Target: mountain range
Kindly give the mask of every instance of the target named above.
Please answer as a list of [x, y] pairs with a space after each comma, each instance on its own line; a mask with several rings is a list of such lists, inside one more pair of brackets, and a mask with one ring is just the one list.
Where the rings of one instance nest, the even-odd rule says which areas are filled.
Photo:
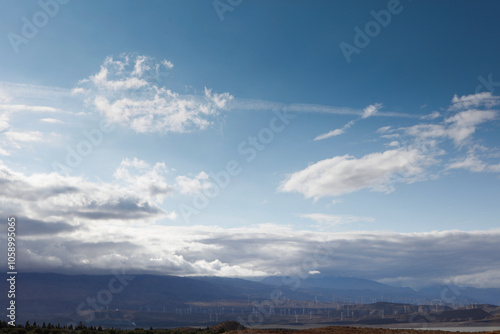
[[[307, 310], [312, 313], [315, 309], [333, 307], [339, 309], [340, 305], [357, 305], [381, 302], [414, 305], [438, 304], [449, 309], [462, 305], [473, 308], [478, 304], [500, 305], [500, 289], [485, 289], [470, 287], [446, 286], [433, 286], [418, 290], [402, 287], [395, 287], [362, 278], [321, 276], [315, 275], [304, 278], [282, 277], [264, 277], [258, 281], [236, 278], [210, 277], [187, 277], [148, 275], [132, 275], [116, 272], [111, 275], [67, 275], [51, 273], [21, 273], [17, 275], [16, 290], [17, 321], [41, 321], [64, 324], [70, 322], [86, 321], [90, 323], [119, 321], [130, 322], [141, 317], [149, 317], [161, 324], [167, 317], [169, 326], [205, 323], [212, 324], [222, 320], [235, 320], [239, 315], [246, 317], [249, 312], [255, 312], [255, 304], [271, 305], [272, 311], [291, 314], [290, 309], [305, 315]], [[0, 285], [1, 291], [7, 291], [7, 281], [3, 280]]]

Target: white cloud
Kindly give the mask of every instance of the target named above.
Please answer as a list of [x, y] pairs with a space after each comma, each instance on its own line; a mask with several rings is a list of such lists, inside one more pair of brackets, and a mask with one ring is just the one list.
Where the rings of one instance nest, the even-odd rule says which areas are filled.
[[166, 68], [170, 69], [174, 67], [174, 64], [171, 62], [167, 60], [163, 60], [162, 63]]
[[126, 160], [120, 165], [115, 174], [115, 181], [110, 183], [89, 181], [81, 177], [62, 176], [56, 173], [36, 173], [28, 176], [12, 170], [0, 162], [0, 181], [4, 190], [0, 196], [0, 200], [3, 204], [2, 209], [30, 218], [52, 221], [62, 221], [71, 224], [93, 220], [109, 220], [118, 219], [122, 221], [141, 219], [147, 221], [164, 217], [167, 213], [159, 207], [163, 200], [172, 190], [163, 177], [165, 166], [160, 163], [152, 167], [148, 166], [140, 170], [136, 168], [140, 161], [136, 160]]
[[390, 126], [385, 126], [383, 127], [382, 127], [376, 130], [378, 131], [375, 132], [380, 133], [386, 133], [391, 131], [392, 129], [392, 127]]
[[498, 285], [494, 282], [498, 282], [500, 279], [500, 269], [495, 268], [486, 270], [476, 273], [472, 273], [463, 275], [459, 275], [455, 277], [451, 280], [455, 285], [462, 286], [473, 286], [479, 288], [498, 288]]
[[146, 71], [151, 69], [151, 68], [147, 63], [147, 57], [145, 56], [138, 56], [136, 59], [135, 63], [134, 68], [131, 74], [134, 76], [138, 76], [141, 77], [144, 73]]
[[44, 118], [39, 120], [42, 122], [56, 124], [65, 124], [65, 122], [58, 119], [50, 118]]
[[500, 97], [496, 96], [493, 96], [491, 92], [483, 92], [475, 94], [466, 95], [459, 97], [455, 94], [452, 100], [452, 104], [449, 109], [452, 110], [474, 108], [482, 106], [487, 107], [485, 108], [490, 108], [496, 105], [500, 104]]
[[[175, 275], [257, 276], [270, 275], [285, 275], [318, 271], [325, 275], [367, 278], [394, 282], [410, 280], [424, 286], [427, 282], [444, 282], [457, 279], [464, 284], [498, 287], [500, 260], [497, 255], [500, 230], [469, 232], [453, 231], [418, 233], [370, 232], [325, 232], [297, 231], [285, 226], [268, 224], [248, 227], [224, 229], [217, 226], [170, 226], [155, 224], [124, 224], [118, 221], [107, 221], [104, 225], [101, 221], [91, 220], [83, 225], [68, 226], [62, 223], [50, 230], [46, 228], [54, 223], [47, 221], [30, 221], [20, 217], [19, 229], [23, 226], [21, 222], [32, 228], [37, 227], [37, 233], [30, 233], [19, 241], [19, 257], [23, 259], [19, 269], [25, 271], [62, 271], [83, 272], [87, 274], [109, 272], [110, 268], [124, 268], [128, 272], [134, 271]], [[0, 240], [0, 247], [5, 246], [5, 240]], [[0, 264], [5, 263], [6, 259], [0, 259]], [[304, 267], [305, 260], [309, 264]]]
[[10, 126], [9, 121], [9, 117], [7, 113], [3, 113], [5, 114], [0, 114], [0, 132], [9, 128]]
[[313, 213], [309, 214], [305, 214], [299, 215], [303, 218], [311, 219], [316, 222], [316, 228], [323, 229], [339, 225], [356, 223], [361, 222], [373, 222], [375, 218], [369, 217], [364, 217], [349, 215], [336, 215], [317, 213]]
[[[470, 147], [474, 144], [473, 137], [480, 125], [497, 119], [499, 113], [494, 110], [485, 110], [469, 109], [459, 111], [438, 123], [427, 123], [419, 124], [405, 128], [394, 128], [390, 126], [381, 127], [376, 131], [384, 138], [391, 139], [390, 143], [384, 144], [394, 149], [379, 153], [372, 153], [360, 158], [355, 158], [349, 155], [339, 156], [317, 162], [288, 176], [280, 185], [279, 190], [285, 192], [297, 192], [302, 194], [307, 198], [318, 198], [328, 196], [338, 196], [364, 189], [375, 191], [389, 192], [393, 190], [396, 183], [409, 183], [439, 176], [429, 167], [438, 165], [445, 170], [463, 168], [476, 172], [497, 172], [499, 164], [490, 164], [474, 157], [470, 156], [461, 161], [457, 160], [442, 163], [435, 158], [443, 156], [446, 152], [438, 146], [442, 143], [437, 139], [451, 139], [460, 150], [466, 144]], [[453, 99], [456, 108], [460, 107], [483, 106], [487, 107], [497, 104], [498, 98], [493, 96], [489, 93], [472, 95]], [[341, 134], [357, 120], [353, 120], [343, 127], [318, 136], [314, 140], [319, 140]], [[362, 117], [377, 114], [382, 104], [374, 104], [367, 107]], [[427, 120], [438, 118], [439, 113], [435, 112], [421, 119]]]
[[[9, 149], [20, 149], [28, 143], [39, 143], [48, 141], [48, 137], [43, 134], [42, 132], [38, 131], [24, 131], [26, 132], [14, 131], [8, 130], [2, 134], [5, 140], [0, 140], [1, 144], [9, 147]], [[3, 150], [4, 153], [7, 152], [9, 153], [3, 155], [10, 155], [10, 152]]]
[[420, 139], [427, 139], [432, 138], [443, 137], [447, 136], [447, 132], [444, 125], [436, 124], [420, 124], [418, 125], [412, 126], [407, 129], [407, 134], [418, 137]]
[[474, 155], [470, 155], [465, 158], [465, 160], [456, 161], [447, 165], [446, 169], [467, 169], [473, 172], [481, 172], [485, 170], [486, 169], [486, 165], [476, 157]]
[[13, 131], [9, 131], [4, 133], [4, 134], [7, 138], [9, 140], [13, 142], [33, 142], [40, 141], [43, 139], [43, 135], [41, 132], [37, 131], [19, 132]]
[[0, 148], [0, 155], [7, 156], [11, 155], [10, 154], [10, 152], [6, 150], [1, 147]]
[[185, 176], [176, 176], [176, 186], [178, 190], [179, 190], [181, 194], [195, 194], [201, 192], [201, 191], [212, 187], [213, 185], [208, 179], [209, 175], [202, 171], [197, 175], [193, 178]]
[[168, 173], [165, 163], [157, 163], [152, 167], [144, 161], [134, 158], [133, 160], [127, 159], [123, 160], [117, 169], [114, 174], [115, 179], [121, 181], [138, 196], [145, 198], [150, 198], [155, 200], [155, 202], [161, 203], [167, 195], [171, 194], [173, 190], [173, 187], [167, 184], [164, 175]]
[[441, 113], [437, 111], [433, 111], [431, 114], [425, 115], [421, 117], [420, 118], [420, 119], [425, 120], [433, 120], [437, 118], [441, 117]]
[[56, 108], [45, 106], [28, 105], [20, 104], [3, 104], [1, 105], [0, 106], [0, 110], [3, 110], [9, 112], [19, 112], [23, 111], [32, 112], [49, 112], [51, 113], [60, 112], [62, 111]]
[[336, 129], [329, 132], [325, 134], [319, 135], [313, 139], [316, 140], [314, 141], [325, 139], [331, 137], [340, 135], [344, 133], [346, 131], [342, 128], [340, 129]]
[[[90, 81], [96, 85], [98, 89], [105, 90], [112, 90], [116, 91], [121, 90], [125, 90], [135, 88], [140, 88], [148, 84], [145, 80], [139, 79], [135, 77], [130, 77], [120, 80], [110, 80], [108, 76], [109, 72], [108, 68], [101, 66], [100, 72], [95, 75], [90, 77]], [[132, 75], [136, 75], [138, 74], [133, 72]]]
[[375, 104], [367, 106], [368, 107], [364, 108], [361, 118], [367, 118], [374, 115], [375, 114], [381, 109], [382, 105], [383, 104], [377, 103], [375, 103]]
[[[21, 149], [27, 143], [47, 142], [50, 137], [39, 131], [26, 131], [22, 132], [18, 130], [12, 130], [11, 119], [13, 114], [17, 116], [22, 113], [35, 113], [39, 114], [48, 113], [59, 113], [64, 112], [57, 108], [46, 106], [23, 104], [0, 104], [0, 147], [0, 155], [9, 156], [13, 149]], [[13, 84], [14, 88], [20, 89], [23, 93], [25, 90], [32, 91], [36, 91], [36, 88], [21, 85], [21, 88]], [[10, 102], [13, 98], [5, 98], [2, 100], [0, 95], [0, 102]], [[42, 121], [52, 119], [50, 118], [44, 118]], [[45, 88], [39, 88], [43, 91], [48, 90]]]
[[87, 95], [87, 99], [105, 116], [112, 121], [129, 127], [139, 133], [185, 132], [204, 129], [212, 124], [212, 119], [218, 115], [220, 111], [226, 109], [228, 104], [234, 98], [228, 93], [217, 94], [206, 88], [203, 95], [182, 95], [167, 88], [161, 84], [159, 72], [161, 63], [167, 69], [173, 68], [173, 64], [167, 61], [157, 62], [152, 57], [142, 56], [132, 57], [125, 55], [121, 55], [118, 60], [107, 57], [98, 74], [81, 81], [79, 92]]
[[489, 165], [488, 168], [489, 171], [494, 172], [500, 173], [500, 163], [493, 165]]
[[454, 169], [465, 169], [475, 173], [484, 172], [500, 172], [500, 164], [489, 164], [481, 159], [475, 154], [474, 150], [469, 150], [467, 156], [463, 159], [456, 159], [452, 162], [447, 165], [446, 168], [447, 170]]
[[327, 133], [319, 135], [313, 139], [315, 140], [315, 141], [324, 139], [343, 134], [346, 130], [354, 125], [358, 120], [370, 117], [377, 113], [378, 111], [382, 106], [382, 104], [380, 104], [376, 103], [365, 108], [360, 118], [356, 119], [357, 120], [352, 120], [345, 124], [342, 128], [333, 130]]
[[83, 94], [87, 94], [88, 92], [88, 91], [81, 87], [75, 87], [77, 88], [73, 88], [71, 92], [74, 95]]
[[11, 99], [9, 95], [2, 90], [0, 88], [0, 103], [8, 103]]
[[449, 124], [447, 131], [447, 135], [454, 140], [454, 142], [458, 145], [462, 143], [470, 137], [476, 131], [476, 127], [484, 122], [494, 120], [497, 116], [497, 112], [489, 110], [468, 110], [456, 114], [446, 119], [445, 123]]
[[456, 145], [463, 145], [475, 133], [478, 126], [484, 122], [493, 120], [497, 118], [497, 112], [490, 110], [465, 110], [467, 111], [462, 111], [444, 120], [444, 122], [440, 124], [421, 124], [410, 127], [406, 130], [407, 134], [418, 137], [419, 139], [440, 138], [449, 138], [453, 140]]
[[280, 185], [279, 190], [283, 192], [300, 192], [307, 198], [316, 198], [328, 196], [338, 196], [367, 188], [373, 191], [390, 192], [394, 189], [393, 185], [398, 182], [411, 183], [423, 177], [423, 165], [429, 162], [418, 149], [396, 149], [378, 153], [372, 153], [358, 159], [350, 155], [338, 156], [317, 162], [300, 171], [293, 173]]
[[400, 145], [401, 144], [397, 141], [393, 141], [388, 144], [387, 145], [387, 146], [392, 147], [399, 147]]

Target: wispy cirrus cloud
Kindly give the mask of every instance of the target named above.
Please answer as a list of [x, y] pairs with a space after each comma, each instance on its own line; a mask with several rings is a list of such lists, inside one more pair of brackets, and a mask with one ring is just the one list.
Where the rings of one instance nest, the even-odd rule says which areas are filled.
[[421, 120], [433, 120], [438, 118], [441, 117], [441, 113], [437, 111], [434, 111], [431, 113], [420, 117]]
[[54, 133], [44, 133], [40, 131], [29, 131], [18, 129], [13, 129], [9, 127], [9, 129], [0, 134], [0, 155], [9, 156], [14, 152], [22, 149], [29, 150], [33, 150], [35, 145], [46, 144], [54, 141], [58, 139], [58, 134]]
[[316, 141], [325, 139], [343, 134], [347, 129], [351, 127], [358, 121], [372, 116], [378, 113], [383, 104], [377, 103], [374, 104], [370, 105], [365, 108], [364, 109], [360, 117], [345, 124], [342, 128], [336, 129], [324, 134], [319, 135], [313, 139]]
[[319, 135], [313, 139], [316, 140], [314, 141], [326, 139], [331, 137], [338, 136], [344, 133], [345, 133], [345, 131], [353, 125], [355, 124], [355, 121], [350, 121], [341, 128], [333, 130], [327, 133]]
[[56, 173], [37, 173], [29, 175], [13, 171], [4, 164], [0, 164], [0, 180], [4, 190], [0, 195], [4, 210], [10, 210], [31, 219], [45, 219], [75, 223], [81, 220], [119, 219], [123, 221], [138, 219], [157, 219], [169, 214], [159, 206], [165, 197], [172, 191], [161, 174], [165, 166], [160, 163], [152, 167], [148, 166], [138, 171], [132, 170], [134, 166], [126, 159], [119, 167], [115, 176], [115, 181], [111, 183], [99, 182], [94, 182], [81, 177], [63, 176]]
[[446, 165], [446, 170], [461, 169], [468, 170], [472, 172], [479, 173], [483, 172], [496, 173], [500, 172], [500, 163], [496, 163], [496, 164], [488, 162], [490, 154], [490, 150], [483, 146], [478, 145], [470, 148], [464, 156], [460, 156], [453, 159]]
[[364, 108], [363, 113], [361, 116], [362, 119], [367, 118], [374, 115], [379, 111], [382, 106], [382, 104], [380, 103], [375, 103], [375, 104], [367, 106], [368, 107]]
[[61, 112], [61, 110], [60, 109], [48, 106], [29, 105], [21, 104], [2, 104], [4, 105], [0, 105], [0, 110], [8, 112], [45, 112], [52, 113]]
[[65, 122], [58, 119], [52, 118], [44, 118], [39, 120], [42, 121], [40, 122], [55, 124], [65, 124]]

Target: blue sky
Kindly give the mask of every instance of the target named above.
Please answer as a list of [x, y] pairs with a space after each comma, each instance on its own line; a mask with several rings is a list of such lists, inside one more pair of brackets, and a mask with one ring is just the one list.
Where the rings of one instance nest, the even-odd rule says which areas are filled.
[[[43, 0], [39, 2], [7, 1], [0, 2], [0, 121], [1, 215], [17, 215], [26, 228], [18, 227], [24, 270], [97, 273], [119, 264], [133, 271], [185, 275], [255, 276], [286, 273], [288, 269], [303, 270], [303, 261], [318, 244], [336, 247], [335, 255], [311, 268], [323, 274], [359, 276], [400, 285], [445, 282], [500, 287], [497, 254], [500, 183], [500, 91], [498, 2], [491, 1], [359, 1], [355, 2], [307, 1], [114, 1], [100, 2]], [[406, 251], [394, 253], [404, 243]]]

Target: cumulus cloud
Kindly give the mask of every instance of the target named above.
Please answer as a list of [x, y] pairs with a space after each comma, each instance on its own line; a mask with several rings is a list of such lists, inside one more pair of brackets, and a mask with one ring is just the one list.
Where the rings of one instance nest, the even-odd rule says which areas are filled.
[[2, 163], [0, 165], [0, 181], [3, 191], [0, 195], [3, 210], [13, 212], [31, 219], [43, 219], [53, 221], [62, 221], [73, 224], [90, 220], [101, 220], [118, 219], [122, 221], [130, 221], [138, 219], [149, 221], [165, 217], [168, 213], [159, 206], [163, 200], [171, 191], [171, 187], [167, 185], [163, 176], [165, 165], [160, 163], [152, 167], [146, 166], [140, 170], [134, 169], [134, 163], [139, 164], [138, 160], [124, 160], [115, 173], [115, 181], [110, 183], [90, 181], [81, 177], [62, 176], [56, 173], [38, 173], [27, 175], [12, 170]]
[[184, 95], [173, 91], [164, 86], [161, 76], [162, 69], [166, 71], [173, 69], [173, 64], [167, 60], [157, 61], [153, 58], [141, 55], [135, 57], [124, 54], [117, 58], [107, 57], [97, 74], [81, 81], [78, 87], [72, 91], [76, 94], [83, 94], [88, 102], [92, 105], [102, 114], [113, 122], [127, 126], [139, 133], [185, 132], [205, 129], [213, 123], [213, 119], [223, 110], [227, 109], [227, 105], [234, 98], [228, 93], [216, 93], [205, 87], [204, 94], [194, 95]]
[[338, 196], [364, 189], [382, 192], [391, 192], [394, 188], [394, 184], [399, 182], [406, 183], [414, 182], [423, 176], [423, 165], [429, 161], [419, 150], [402, 148], [376, 153], [369, 154], [359, 158], [348, 155], [338, 156], [315, 163], [302, 170], [289, 175], [278, 189], [283, 192], [296, 192], [301, 193], [307, 198], [316, 198], [328, 196]]
[[167, 195], [171, 194], [173, 189], [172, 186], [168, 185], [165, 179], [165, 175], [168, 171], [165, 163], [157, 163], [152, 167], [147, 163], [134, 157], [133, 161], [129, 159], [124, 159], [114, 174], [115, 179], [123, 182], [127, 187], [132, 189], [139, 196], [147, 198], [154, 198], [156, 202], [162, 202]]

